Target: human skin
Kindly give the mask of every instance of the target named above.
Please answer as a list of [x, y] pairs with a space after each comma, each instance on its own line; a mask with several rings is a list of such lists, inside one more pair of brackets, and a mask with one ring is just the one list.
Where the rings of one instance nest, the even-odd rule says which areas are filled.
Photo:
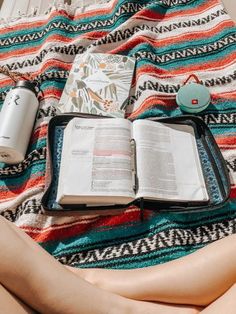
[[99, 288], [82, 279], [57, 261], [22, 231], [2, 217], [0, 215], [0, 241], [1, 248], [0, 252], [1, 256], [0, 261], [0, 313], [22, 314], [38, 312], [48, 314], [139, 314], [195, 314], [198, 312], [195, 307], [182, 305], [157, 304], [150, 302], [131, 300]]
[[131, 299], [139, 300], [165, 302], [176, 304], [185, 304], [198, 305], [204, 307], [200, 312], [206, 314], [235, 314], [236, 302], [236, 234], [234, 234], [211, 244], [185, 257], [163, 264], [139, 269], [127, 270], [86, 269], [80, 269], [70, 268], [70, 270], [76, 273], [84, 279], [101, 288]]
[[[80, 270], [63, 266], [58, 262], [22, 231], [11, 223], [0, 216], [0, 235], [1, 247], [0, 270], [0, 309], [1, 313], [21, 314], [38, 312], [48, 314], [134, 314], [194, 314], [198, 313], [209, 314], [233, 314], [236, 307], [235, 297], [236, 293], [235, 277], [236, 246], [236, 234], [214, 243], [186, 257], [164, 264], [146, 268], [133, 270]], [[204, 309], [195, 307], [195, 305], [203, 305]]]

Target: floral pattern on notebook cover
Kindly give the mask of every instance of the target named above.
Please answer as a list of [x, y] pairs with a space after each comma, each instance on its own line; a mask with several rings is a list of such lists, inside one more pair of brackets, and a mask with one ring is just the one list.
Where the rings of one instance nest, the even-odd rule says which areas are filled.
[[102, 115], [107, 115], [115, 117], [124, 117], [125, 109], [129, 96], [130, 89], [132, 81], [135, 64], [135, 59], [127, 56], [98, 53], [85, 53], [87, 54], [77, 55], [75, 59], [58, 106], [59, 112], [78, 112]]

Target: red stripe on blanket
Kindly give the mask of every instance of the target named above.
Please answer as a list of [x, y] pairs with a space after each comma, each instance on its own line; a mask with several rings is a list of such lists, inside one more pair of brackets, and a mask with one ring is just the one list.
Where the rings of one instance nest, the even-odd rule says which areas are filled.
[[232, 198], [236, 199], [236, 186], [234, 185], [232, 186], [231, 187], [230, 198]]
[[222, 135], [220, 135], [216, 137], [216, 141], [219, 146], [226, 145], [235, 145], [236, 143], [236, 136], [234, 135], [228, 135], [228, 137], [224, 137], [224, 135], [220, 136]]
[[[12, 57], [23, 56], [28, 54], [32, 56], [33, 54], [37, 53], [48, 43], [53, 43], [58, 42], [63, 44], [64, 43], [72, 43], [71, 38], [62, 35], [58, 35], [52, 34], [43, 42], [43, 44], [33, 47], [27, 47], [22, 49], [18, 49], [17, 52], [15, 51], [10, 52], [6, 53], [4, 52], [0, 53], [0, 57], [2, 60], [6, 60]], [[95, 40], [100, 38], [106, 35], [108, 33], [106, 32], [90, 32], [92, 33], [82, 34], [80, 35], [80, 39]]]
[[146, 110], [154, 106], [162, 106], [169, 110], [174, 109], [178, 106], [177, 105], [175, 99], [162, 98], [162, 99], [158, 96], [160, 95], [153, 95], [151, 96], [146, 98], [142, 104], [130, 115], [129, 116], [130, 119], [135, 119], [138, 115], [143, 113]]
[[[236, 59], [236, 52], [232, 52], [232, 53], [228, 55], [227, 59], [225, 58], [220, 60], [214, 61], [209, 61], [206, 63], [202, 62], [201, 64], [199, 63], [195, 65], [189, 66], [191, 65], [182, 65], [181, 68], [171, 69], [166, 70], [160, 67], [155, 67], [150, 65], [146, 66], [146, 65], [137, 68], [136, 74], [133, 81], [132, 85], [135, 85], [139, 77], [140, 78], [143, 74], [147, 74], [160, 78], [173, 78], [176, 76], [180, 75], [184, 75], [187, 77], [191, 74], [197, 72], [206, 71], [214, 72], [217, 70], [221, 70], [234, 63]], [[234, 95], [230, 98], [234, 98], [235, 96]], [[232, 92], [229, 93], [232, 94]]]
[[[94, 10], [83, 13], [77, 14], [76, 16], [67, 14], [66, 11], [62, 10], [56, 11], [52, 11], [47, 17], [46, 14], [44, 19], [39, 17], [38, 18], [41, 19], [36, 21], [32, 20], [32, 22], [30, 17], [29, 17], [27, 22], [19, 20], [14, 24], [13, 22], [9, 27], [7, 23], [2, 25], [4, 25], [4, 27], [0, 28], [0, 35], [8, 34], [8, 36], [18, 31], [43, 27], [48, 23], [51, 22], [54, 17], [58, 17], [59, 15], [64, 16], [68, 18], [73, 21], [73, 20], [77, 20], [79, 21], [82, 17], [86, 17], [95, 16], [98, 11], [95, 8]], [[113, 3], [113, 6], [108, 7], [107, 12], [107, 13], [111, 12], [115, 5], [116, 5], [117, 1]], [[104, 14], [104, 10], [100, 10], [102, 16]]]
[[47, 136], [48, 125], [46, 124], [45, 124], [41, 126], [36, 129], [33, 134], [31, 138], [30, 143], [31, 144], [35, 143], [38, 140], [44, 138], [48, 137]]
[[[68, 18], [68, 14], [65, 13], [65, 11], [57, 11], [53, 10], [49, 15], [45, 16], [45, 18], [40, 19], [40, 17], [37, 18], [41, 20], [39, 20], [35, 21], [30, 18], [31, 17], [27, 18], [27, 22], [21, 22], [21, 20], [17, 20], [17, 21], [14, 26], [14, 23], [12, 23], [9, 27], [7, 23], [2, 25], [4, 25], [5, 26], [1, 29], [0, 30], [0, 35], [7, 33], [10, 37], [11, 32], [13, 32], [13, 33], [18, 31], [36, 28], [45, 27], [46, 24], [51, 21], [54, 17], [58, 17], [58, 15], [67, 16]], [[71, 18], [72, 20], [74, 19], [72, 18]]]
[[[81, 223], [78, 220], [77, 224], [70, 226], [65, 225], [61, 227], [61, 225], [55, 226], [59, 229], [54, 229], [55, 225], [49, 228], [43, 229], [31, 228], [26, 226], [20, 227], [30, 236], [37, 242], [41, 242], [57, 240], [75, 236], [80, 235], [90, 230], [97, 229], [107, 231], [115, 226], [123, 225], [127, 223], [131, 225], [131, 224], [140, 220], [141, 218], [139, 209], [132, 207], [135, 209], [132, 211], [128, 211], [122, 214], [114, 216], [105, 216], [98, 218], [95, 222]], [[149, 215], [149, 211], [145, 211], [145, 215]]]
[[41, 186], [44, 187], [45, 178], [44, 177], [45, 174], [40, 172], [30, 176], [32, 177], [26, 181], [24, 181], [25, 183], [18, 188], [17, 189], [15, 185], [11, 186], [9, 185], [5, 186], [7, 187], [1, 186], [0, 197], [0, 203], [6, 202], [7, 201], [11, 201], [9, 200], [14, 199], [23, 192], [25, 192], [29, 189], [36, 188]]
[[198, 40], [206, 38], [209, 38], [209, 36], [214, 36], [214, 34], [218, 34], [221, 31], [226, 28], [232, 27], [234, 26], [234, 22], [230, 20], [226, 20], [228, 21], [223, 21], [221, 22], [213, 28], [207, 31], [201, 32], [203, 31], [197, 31], [193, 32], [170, 37], [166, 38], [159, 39], [159, 38], [154, 39], [150, 37], [145, 35], [132, 38], [132, 37], [126, 42], [120, 45], [116, 48], [111, 51], [111, 53], [116, 54], [117, 54], [123, 51], [126, 51], [138, 46], [140, 44], [149, 44], [155, 47], [162, 47], [173, 44], [174, 43], [183, 42], [193, 40], [193, 37], [197, 38]]
[[48, 98], [60, 99], [62, 92], [63, 91], [55, 88], [48, 88], [44, 90], [44, 100], [46, 100]]
[[192, 15], [197, 16], [202, 13], [203, 13], [207, 10], [209, 10], [217, 5], [219, 5], [219, 1], [217, 0], [212, 0], [198, 6], [198, 8], [193, 8], [186, 10], [183, 11], [181, 6], [179, 10], [174, 12], [170, 13], [165, 12], [163, 13], [152, 11], [149, 9], [144, 9], [140, 11], [133, 16], [133, 18], [140, 18], [146, 20], [151, 20], [156, 21], [164, 18], [166, 22], [167, 21], [173, 19], [180, 16], [181, 14], [181, 17], [188, 16]]

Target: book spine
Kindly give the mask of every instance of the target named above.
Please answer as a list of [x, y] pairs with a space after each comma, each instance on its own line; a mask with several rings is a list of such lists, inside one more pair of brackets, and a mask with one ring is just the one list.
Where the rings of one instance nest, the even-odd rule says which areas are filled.
[[137, 168], [136, 147], [136, 143], [134, 139], [131, 139], [130, 143], [131, 147], [131, 167], [132, 175], [133, 189], [136, 194], [138, 190], [138, 183]]

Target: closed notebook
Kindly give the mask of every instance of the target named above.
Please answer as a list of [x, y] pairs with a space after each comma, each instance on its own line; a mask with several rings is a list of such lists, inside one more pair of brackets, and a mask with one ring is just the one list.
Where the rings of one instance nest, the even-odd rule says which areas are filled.
[[59, 111], [63, 113], [68, 112], [77, 112], [101, 115], [106, 115], [114, 117], [124, 117], [126, 104], [127, 104], [132, 81], [135, 64], [135, 59], [127, 56], [98, 53], [86, 53], [81, 55], [77, 55], [75, 59], [58, 106]]

